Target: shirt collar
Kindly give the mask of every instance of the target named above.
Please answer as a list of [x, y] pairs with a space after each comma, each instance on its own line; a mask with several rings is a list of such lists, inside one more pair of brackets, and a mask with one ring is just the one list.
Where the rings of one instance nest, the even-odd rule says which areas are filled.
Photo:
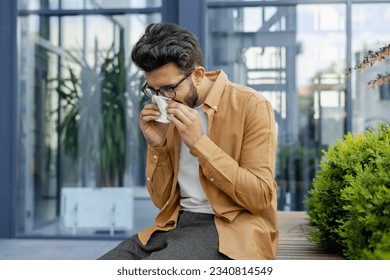
[[204, 102], [204, 104], [208, 105], [211, 108], [216, 111], [218, 110], [218, 105], [224, 90], [228, 82], [228, 78], [226, 74], [223, 70], [214, 70], [216, 71], [206, 72], [205, 74], [207, 78], [214, 82], [214, 83], [209, 92]]

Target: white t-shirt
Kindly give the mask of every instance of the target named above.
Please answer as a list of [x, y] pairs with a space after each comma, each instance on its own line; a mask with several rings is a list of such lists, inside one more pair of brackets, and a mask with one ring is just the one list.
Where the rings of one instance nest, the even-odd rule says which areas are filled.
[[[206, 196], [200, 183], [199, 176], [199, 164], [197, 159], [190, 154], [189, 149], [184, 143], [185, 142], [181, 141], [181, 147], [179, 165], [179, 169], [178, 180], [180, 187], [180, 193], [181, 197], [180, 202], [182, 210], [193, 212], [202, 213], [206, 213], [215, 214]], [[203, 131], [206, 136], [208, 132], [207, 119], [207, 115], [202, 111], [201, 106], [194, 108], [198, 111]]]

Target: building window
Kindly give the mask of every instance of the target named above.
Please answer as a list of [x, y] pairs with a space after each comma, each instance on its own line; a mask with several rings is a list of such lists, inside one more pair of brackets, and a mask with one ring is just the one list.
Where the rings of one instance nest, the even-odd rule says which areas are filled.
[[[130, 62], [130, 49], [150, 22], [161, 22], [161, 10], [150, 8], [133, 12], [129, 9], [124, 13], [112, 13], [105, 8], [133, 8], [132, 3], [149, 3], [152, 7], [160, 5], [162, 1], [117, 1], [130, 6], [113, 6], [112, 1], [62, 1], [62, 10], [58, 9], [58, 1], [20, 1], [18, 44], [18, 151], [19, 198], [18, 235], [91, 236], [128, 235], [148, 226], [153, 222], [155, 211], [150, 200], [136, 200], [145, 193], [144, 180], [146, 146], [138, 125], [138, 117], [140, 109], [146, 101], [139, 89], [144, 84], [144, 75]], [[126, 196], [126, 189], [141, 186], [131, 193], [132, 212], [123, 217], [119, 200], [104, 206], [121, 189]], [[122, 220], [130, 221], [134, 217], [134, 222], [120, 225]], [[76, 196], [84, 198], [69, 204]], [[96, 211], [104, 208], [106, 212], [98, 215]], [[79, 194], [73, 194], [70, 190], [80, 190]], [[94, 192], [85, 192], [85, 190], [103, 190]], [[99, 202], [93, 204], [89, 203], [94, 199]], [[78, 9], [68, 13], [66, 9]], [[93, 14], [86, 10], [94, 8]]]

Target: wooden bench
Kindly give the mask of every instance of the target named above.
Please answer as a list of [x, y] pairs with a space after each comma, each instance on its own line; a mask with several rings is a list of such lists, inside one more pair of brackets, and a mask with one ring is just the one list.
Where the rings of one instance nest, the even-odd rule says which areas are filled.
[[341, 256], [330, 252], [318, 249], [314, 243], [307, 240], [308, 232], [312, 230], [312, 228], [308, 222], [308, 216], [306, 212], [302, 211], [291, 212], [278, 212], [280, 237], [277, 256], [276, 260], [331, 260], [344, 259]]

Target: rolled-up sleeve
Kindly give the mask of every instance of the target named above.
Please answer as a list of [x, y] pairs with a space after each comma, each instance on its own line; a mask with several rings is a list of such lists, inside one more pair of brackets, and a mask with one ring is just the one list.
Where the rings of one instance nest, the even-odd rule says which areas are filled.
[[146, 183], [148, 191], [155, 206], [161, 209], [169, 198], [171, 189], [172, 188], [173, 170], [171, 161], [170, 161], [166, 147], [156, 148], [149, 146], [147, 155], [146, 176]]

